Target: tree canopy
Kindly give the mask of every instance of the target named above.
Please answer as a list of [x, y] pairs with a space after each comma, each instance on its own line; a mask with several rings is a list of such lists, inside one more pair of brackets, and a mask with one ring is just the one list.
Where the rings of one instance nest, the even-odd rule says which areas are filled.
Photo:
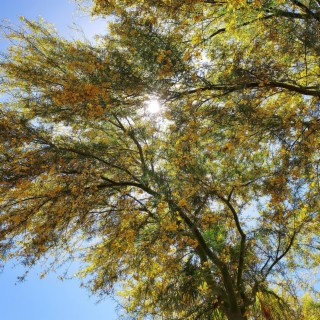
[[[95, 0], [91, 6], [92, 14], [111, 18], [106, 33], [94, 42], [64, 40], [46, 23], [22, 19], [21, 28], [1, 27], [4, 34], [12, 43], [0, 62], [1, 90], [11, 98], [0, 104], [0, 238], [2, 259], [18, 258], [29, 268], [46, 258], [53, 267], [65, 261], [78, 260], [82, 262], [78, 275], [91, 290], [102, 297], [117, 292], [129, 317], [139, 319], [316, 319], [318, 314], [317, 289], [313, 284], [319, 264], [320, 234], [319, 214], [320, 114], [320, 0], [256, 0], [252, 1], [178, 0]], [[150, 113], [147, 106], [156, 100], [160, 105], [160, 112]]]

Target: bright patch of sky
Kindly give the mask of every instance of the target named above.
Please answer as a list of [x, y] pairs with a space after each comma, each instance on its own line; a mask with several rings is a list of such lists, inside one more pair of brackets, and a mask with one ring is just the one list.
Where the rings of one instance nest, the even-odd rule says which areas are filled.
[[[35, 20], [42, 18], [47, 22], [53, 24], [57, 30], [59, 34], [69, 39], [76, 38], [80, 36], [77, 30], [78, 29], [82, 30], [84, 36], [88, 39], [92, 39], [96, 35], [104, 32], [106, 25], [106, 19], [92, 19], [89, 14], [80, 11], [78, 6], [74, 1], [66, 0], [57, 0], [53, 1], [47, 0], [12, 0], [1, 3], [0, 21], [8, 21], [14, 24], [19, 24], [19, 18], [22, 16], [28, 19]], [[0, 50], [4, 50], [7, 43], [0, 41]]]
[[156, 113], [160, 112], [161, 106], [159, 101], [155, 99], [153, 99], [148, 101], [147, 102], [147, 111], [151, 113]]
[[[116, 304], [109, 299], [98, 304], [96, 297], [89, 297], [89, 292], [79, 287], [80, 283], [78, 280], [67, 280], [63, 282], [57, 279], [56, 275], [50, 274], [40, 281], [41, 268], [34, 268], [23, 283], [17, 283], [17, 277], [24, 273], [24, 269], [19, 266], [14, 267], [13, 262], [6, 264], [0, 276], [0, 301], [1, 319], [8, 320], [94, 320], [111, 320], [116, 319]], [[106, 20], [92, 20], [88, 14], [81, 13], [78, 9], [76, 3], [68, 0], [11, 0], [9, 1], [1, 1], [0, 23], [5, 20], [14, 25], [20, 24], [19, 17], [23, 16], [28, 19], [35, 20], [42, 18], [47, 22], [53, 24], [60, 35], [68, 39], [85, 38], [92, 41], [95, 34], [102, 34], [106, 29]], [[4, 52], [9, 43], [3, 40], [0, 35], [0, 52]], [[61, 134], [66, 128], [59, 128]], [[82, 29], [82, 34], [75, 29]]]

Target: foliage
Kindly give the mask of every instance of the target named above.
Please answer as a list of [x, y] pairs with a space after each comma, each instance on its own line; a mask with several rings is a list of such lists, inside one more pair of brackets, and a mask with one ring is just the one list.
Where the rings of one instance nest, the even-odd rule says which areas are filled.
[[[0, 117], [0, 194], [0, 239], [3, 258], [20, 257], [29, 268], [41, 259], [55, 257], [53, 264], [69, 259], [81, 259], [84, 267], [78, 272], [91, 290], [101, 296], [112, 293], [116, 285], [124, 299], [125, 308], [131, 318], [175, 319], [287, 319], [302, 315], [316, 317], [316, 301], [299, 298], [299, 292], [308, 291], [309, 279], [303, 272], [312, 270], [319, 265], [319, 142], [320, 2], [288, 0], [223, 1], [205, 0], [138, 0], [95, 0], [92, 13], [100, 15], [114, 15], [108, 32], [94, 44], [84, 41], [68, 41], [61, 38], [47, 24], [25, 20], [20, 29], [3, 26], [5, 36], [13, 42], [1, 63], [2, 89], [12, 100], [2, 103]], [[147, 113], [147, 102], [154, 99], [160, 100], [162, 111], [156, 115]]]

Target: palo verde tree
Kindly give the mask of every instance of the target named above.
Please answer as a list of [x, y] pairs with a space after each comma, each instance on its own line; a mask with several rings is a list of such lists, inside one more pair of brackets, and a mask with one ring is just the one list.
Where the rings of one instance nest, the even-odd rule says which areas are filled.
[[[253, 1], [177, 0], [94, 0], [92, 14], [112, 17], [108, 31], [93, 44], [86, 41], [68, 41], [61, 38], [47, 24], [24, 20], [20, 28], [3, 27], [4, 35], [11, 40], [11, 46], [1, 60], [1, 89], [12, 98], [0, 106], [0, 237], [2, 259], [17, 258], [29, 268], [46, 258], [55, 266], [69, 259], [78, 259], [83, 262], [78, 274], [92, 291], [101, 296], [112, 294], [115, 286], [131, 319], [309, 319], [317, 314], [315, 296], [302, 299], [302, 292], [310, 291], [310, 273], [319, 266], [320, 232], [319, 216], [320, 36], [320, 0], [257, 0]], [[157, 100], [160, 105], [159, 113], [148, 113], [148, 104]]]

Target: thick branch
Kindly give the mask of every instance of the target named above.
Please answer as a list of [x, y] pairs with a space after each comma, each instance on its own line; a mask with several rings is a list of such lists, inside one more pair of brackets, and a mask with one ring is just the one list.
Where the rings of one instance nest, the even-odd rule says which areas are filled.
[[315, 13], [309, 8], [305, 5], [299, 1], [295, 0], [291, 0], [291, 4], [292, 3], [298, 7], [303, 11], [307, 13], [309, 15], [316, 19], [318, 21], [320, 21], [320, 16], [319, 16]]
[[157, 197], [161, 196], [156, 192], [152, 190], [152, 189], [145, 185], [141, 183], [139, 183], [128, 181], [120, 181], [118, 182], [105, 177], [101, 176], [101, 180], [102, 179], [108, 182], [109, 183], [104, 184], [100, 184], [98, 187], [100, 188], [118, 186], [130, 186], [138, 188], [144, 191], [153, 196]]
[[242, 285], [242, 276], [244, 263], [245, 249], [246, 239], [246, 235], [243, 230], [240, 223], [238, 215], [236, 211], [230, 202], [230, 199], [226, 199], [223, 197], [219, 197], [227, 206], [232, 213], [236, 226], [237, 229], [241, 237], [240, 245], [239, 260], [238, 266], [237, 281], [237, 285], [239, 289]]
[[172, 200], [167, 200], [168, 204], [174, 211], [178, 213], [181, 218], [191, 230], [198, 243], [200, 248], [211, 261], [217, 266], [220, 271], [222, 275], [225, 288], [228, 294], [230, 306], [232, 308], [238, 309], [237, 298], [233, 286], [232, 279], [230, 275], [227, 267], [224, 262], [220, 260], [218, 256], [209, 248], [200, 231], [187, 215], [183, 211], [183, 210], [176, 205]]
[[173, 97], [180, 97], [191, 94], [206, 91], [224, 91], [225, 93], [229, 93], [233, 92], [247, 89], [252, 88], [279, 88], [286, 89], [290, 91], [298, 93], [309, 96], [315, 96], [320, 97], [320, 89], [316, 89], [316, 87], [304, 87], [283, 82], [277, 81], [268, 81], [266, 82], [251, 82], [239, 84], [215, 84], [209, 85], [205, 87], [196, 88], [184, 91], [178, 92], [173, 92]]

